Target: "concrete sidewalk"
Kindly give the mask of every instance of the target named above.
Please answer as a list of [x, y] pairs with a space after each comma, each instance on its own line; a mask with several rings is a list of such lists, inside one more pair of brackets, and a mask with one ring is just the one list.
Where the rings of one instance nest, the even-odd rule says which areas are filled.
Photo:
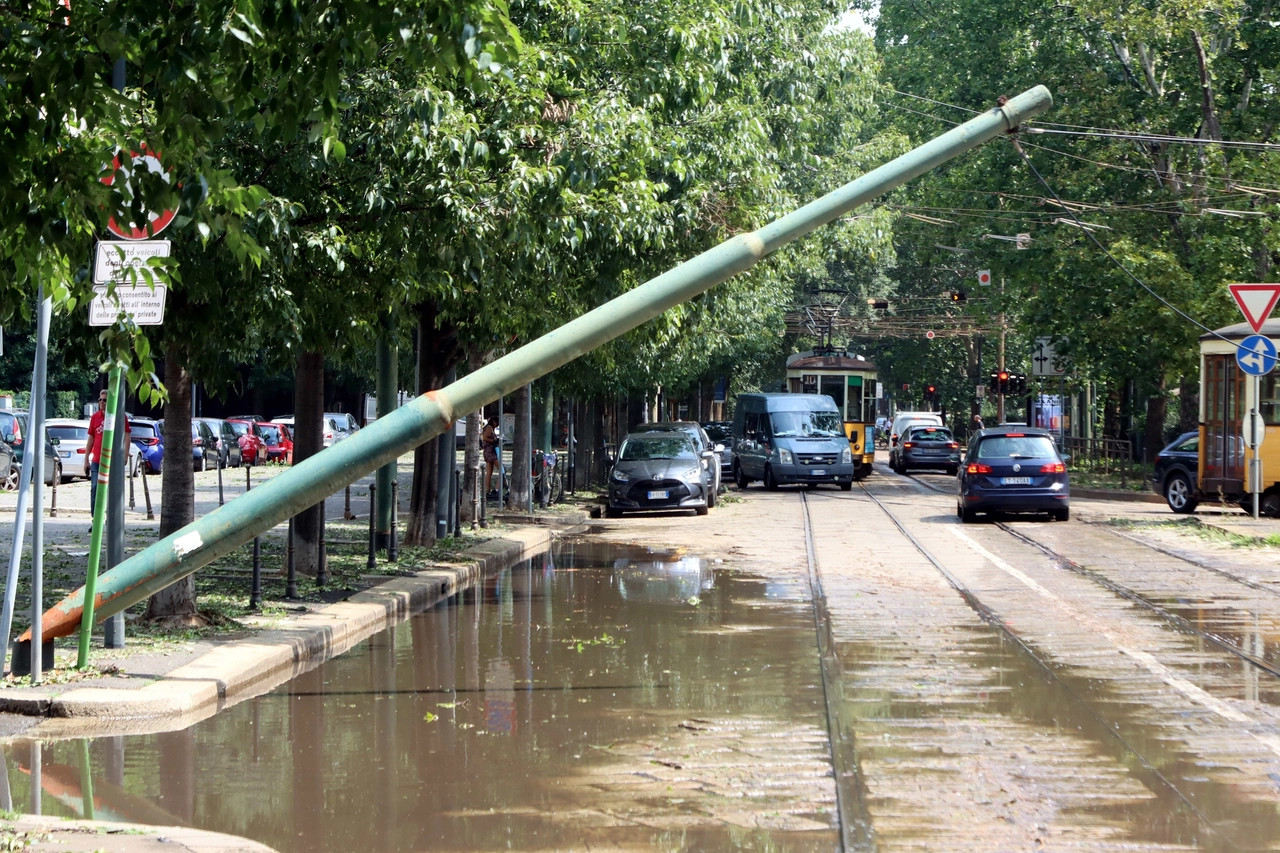
[[30, 851], [38, 853], [149, 853], [158, 849], [204, 853], [275, 853], [274, 849], [241, 837], [185, 827], [165, 827], [113, 822], [70, 820], [32, 815], [21, 815], [15, 819], [0, 821], [0, 849]]

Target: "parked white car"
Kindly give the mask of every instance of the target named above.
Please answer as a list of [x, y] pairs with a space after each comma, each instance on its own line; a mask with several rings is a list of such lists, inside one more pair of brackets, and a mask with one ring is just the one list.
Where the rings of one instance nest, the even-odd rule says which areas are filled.
[[[56, 449], [62, 463], [62, 481], [67, 482], [79, 478], [85, 478], [85, 456], [88, 451], [88, 420], [54, 418], [46, 421], [47, 432], [50, 436], [60, 439]], [[132, 442], [126, 442], [129, 450], [129, 473], [137, 473], [141, 450]]]

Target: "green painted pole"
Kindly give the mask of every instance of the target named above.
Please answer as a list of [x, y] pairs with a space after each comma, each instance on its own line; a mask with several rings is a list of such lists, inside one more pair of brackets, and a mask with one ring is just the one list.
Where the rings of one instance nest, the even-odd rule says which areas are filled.
[[[107, 506], [117, 408], [122, 384], [122, 371], [116, 367], [109, 372], [107, 405], [104, 414], [103, 432], [91, 531], [86, 580], [84, 588], [85, 618], [81, 621], [77, 665], [78, 670], [87, 667], [90, 641], [94, 622], [95, 596]], [[47, 629], [43, 633], [46, 638], [58, 637]], [[33, 650], [33, 654], [38, 654], [39, 650]]]
[[[757, 231], [740, 234], [438, 391], [428, 392], [362, 430], [129, 558], [101, 579], [96, 619], [121, 611], [217, 559], [354, 481], [451, 428], [456, 413], [472, 412], [747, 269], [772, 252], [947, 161], [1006, 132], [1047, 109], [1053, 101], [1047, 89], [1039, 85]], [[74, 631], [93, 592], [80, 589], [47, 612], [46, 637], [62, 636]]]

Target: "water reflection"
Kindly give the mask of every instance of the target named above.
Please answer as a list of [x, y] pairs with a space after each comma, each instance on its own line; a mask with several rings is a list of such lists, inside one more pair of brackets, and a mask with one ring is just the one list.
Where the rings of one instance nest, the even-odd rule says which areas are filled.
[[45, 813], [82, 815], [87, 793], [99, 819], [190, 825], [245, 836], [286, 851], [560, 849], [590, 847], [672, 850], [734, 849], [809, 850], [834, 846], [834, 798], [810, 612], [803, 602], [765, 608], [765, 584], [758, 578], [717, 573], [698, 557], [570, 543], [557, 552], [526, 563], [370, 639], [345, 655], [268, 694], [176, 733], [95, 740], [44, 744], [43, 775], [36, 781], [41, 745], [20, 741], [5, 748], [18, 804], [45, 791]]

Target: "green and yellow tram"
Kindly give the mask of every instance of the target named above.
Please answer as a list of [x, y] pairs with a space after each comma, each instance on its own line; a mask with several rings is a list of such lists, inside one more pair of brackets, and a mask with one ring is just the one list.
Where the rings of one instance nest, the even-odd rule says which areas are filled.
[[[1235, 361], [1238, 343], [1255, 333], [1249, 325], [1242, 323], [1219, 329], [1201, 337], [1200, 424], [1199, 428], [1197, 489], [1189, 502], [1221, 500], [1252, 508], [1252, 493], [1247, 490], [1249, 463], [1254, 454], [1246, 445], [1244, 435], [1245, 420], [1256, 405], [1265, 423], [1265, 433], [1258, 451], [1261, 467], [1260, 510], [1267, 516], [1280, 518], [1280, 381], [1275, 370], [1261, 378], [1259, 399], [1253, 400], [1254, 385]], [[1265, 322], [1261, 334], [1273, 340], [1280, 339], [1280, 318]]]
[[873, 439], [876, 408], [878, 374], [876, 366], [843, 350], [834, 348], [801, 352], [788, 357], [786, 367], [786, 388], [791, 393], [821, 394], [830, 396], [841, 411], [845, 429], [855, 457], [862, 459], [854, 478], [860, 479], [872, 473], [875, 452]]

